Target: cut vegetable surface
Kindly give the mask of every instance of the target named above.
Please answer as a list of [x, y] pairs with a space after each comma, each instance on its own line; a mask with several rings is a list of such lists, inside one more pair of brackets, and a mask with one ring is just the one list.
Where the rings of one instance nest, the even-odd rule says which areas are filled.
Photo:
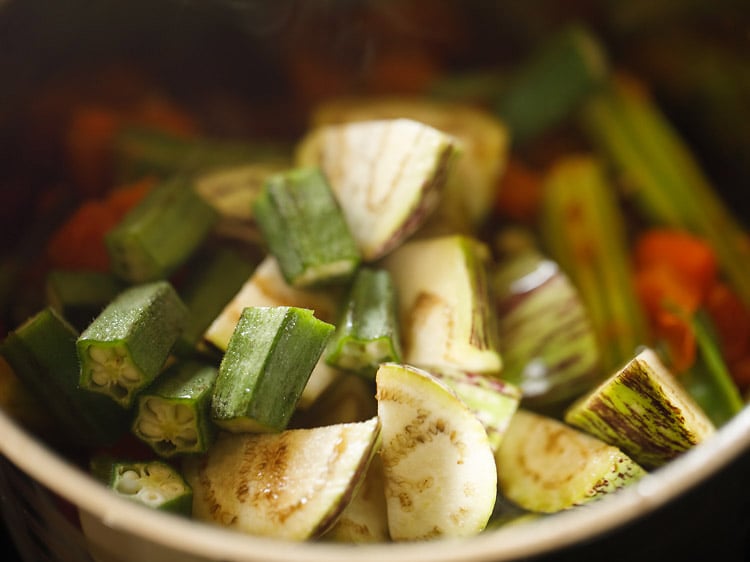
[[683, 387], [666, 368], [653, 350], [645, 349], [603, 383], [571, 406], [565, 414], [565, 421], [621, 449], [646, 469], [658, 467], [708, 438], [715, 432], [714, 425]]
[[156, 460], [137, 462], [117, 460], [106, 457], [92, 459], [92, 473], [101, 480], [117, 495], [137, 502], [147, 507], [184, 515], [191, 515], [193, 495], [191, 488], [180, 473], [173, 467], [165, 462]]
[[107, 395], [124, 408], [130, 408], [136, 395], [153, 381], [160, 372], [188, 321], [188, 311], [172, 285], [165, 280], [156, 282], [133, 286], [123, 291], [107, 306], [78, 338], [76, 345], [81, 366], [80, 375], [80, 384], [82, 388]]
[[296, 540], [302, 540], [318, 536], [333, 525], [356, 492], [379, 445], [380, 425], [377, 417], [363, 422], [327, 426], [310, 429], [287, 430], [277, 434], [223, 434], [205, 457], [189, 459], [185, 464], [185, 476], [194, 489], [193, 515], [199, 519], [252, 534]]
[[453, 369], [481, 373], [498, 373], [503, 365], [497, 349], [496, 326], [487, 283], [487, 248], [474, 238], [455, 235], [410, 241], [399, 248], [382, 262], [393, 278], [398, 301], [403, 348], [403, 362], [423, 368]]
[[162, 374], [153, 386], [139, 395], [137, 409], [132, 427], [133, 433], [152, 448], [159, 455], [165, 457], [181, 454], [205, 452], [212, 440], [214, 432], [210, 417], [210, 402], [213, 388], [218, 372], [214, 366], [196, 361], [186, 361], [175, 364]]
[[381, 452], [384, 468], [389, 529], [393, 540], [421, 540], [442, 537], [465, 537], [475, 535], [485, 527], [493, 509], [497, 492], [497, 478], [493, 452], [484, 427], [472, 411], [449, 387], [427, 372], [405, 365], [390, 363], [381, 366], [376, 374], [378, 412], [382, 425], [382, 445]]
[[429, 126], [407, 119], [396, 119], [325, 126], [315, 130], [302, 140], [298, 153], [298, 165], [320, 167], [327, 178], [342, 209], [347, 222], [365, 261], [372, 261], [386, 254], [416, 230], [436, 207], [446, 180], [447, 170], [455, 149], [455, 142], [451, 137]]
[[518, 410], [514, 416], [496, 457], [499, 487], [505, 496], [520, 506], [534, 512], [552, 513], [590, 502], [634, 482], [646, 474], [643, 468], [617, 448], [554, 419], [524, 410]]

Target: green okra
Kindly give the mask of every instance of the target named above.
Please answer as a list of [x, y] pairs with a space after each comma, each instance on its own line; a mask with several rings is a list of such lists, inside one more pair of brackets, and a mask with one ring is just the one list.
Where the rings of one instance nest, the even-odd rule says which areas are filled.
[[580, 25], [571, 25], [564, 28], [544, 45], [523, 64], [501, 95], [496, 107], [497, 114], [507, 123], [516, 144], [523, 143], [559, 124], [574, 113], [587, 96], [603, 82], [608, 73], [608, 64], [602, 47], [588, 29]]
[[295, 168], [269, 177], [254, 205], [255, 218], [263, 234], [271, 252], [276, 258], [287, 282], [294, 287], [307, 287], [345, 281], [351, 278], [361, 261], [360, 253], [339, 205], [326, 178], [318, 168]]
[[289, 148], [267, 142], [246, 141], [242, 142], [203, 137], [190, 137], [180, 136], [151, 128], [134, 126], [124, 128], [115, 138], [114, 157], [117, 177], [123, 182], [149, 175], [165, 178], [182, 173], [201, 173], [252, 162], [289, 162], [291, 157]]
[[140, 283], [167, 278], [193, 254], [209, 234], [218, 219], [218, 213], [196, 193], [191, 182], [183, 177], [173, 177], [152, 189], [143, 200], [128, 213], [123, 220], [104, 236], [114, 274], [131, 283]]
[[633, 80], [619, 77], [586, 103], [582, 115], [583, 126], [592, 141], [624, 179], [628, 196], [632, 198], [646, 218], [657, 225], [685, 229], [703, 237], [715, 251], [721, 270], [745, 304], [750, 307], [750, 246], [747, 242], [747, 232], [713, 188], [691, 151], [643, 87]]
[[326, 361], [329, 365], [344, 370], [357, 372], [373, 379], [378, 366], [384, 362], [401, 360], [400, 336], [398, 326], [398, 306], [393, 283], [390, 274], [387, 270], [364, 267], [357, 271], [336, 329], [326, 350]]
[[135, 461], [118, 459], [102, 455], [93, 458], [90, 464], [90, 470], [93, 476], [100, 481], [120, 497], [127, 498], [150, 508], [177, 514], [189, 516], [192, 512], [193, 491], [180, 472], [171, 465], [161, 460]]
[[210, 417], [210, 402], [213, 388], [218, 372], [215, 366], [197, 361], [188, 360], [171, 366], [157, 379], [153, 385], [138, 396], [136, 411], [132, 426], [132, 432], [162, 457], [170, 457], [174, 455], [205, 452], [214, 438], [214, 429]]
[[541, 207], [541, 233], [545, 251], [562, 269], [572, 281], [585, 305], [598, 342], [602, 368], [605, 373], [614, 370], [630, 359], [639, 347], [648, 343], [648, 331], [645, 315], [634, 287], [624, 222], [616, 197], [615, 188], [608, 179], [600, 162], [588, 154], [565, 157], [554, 164], [545, 181], [544, 196]]
[[212, 254], [191, 264], [189, 275], [179, 293], [189, 312], [189, 320], [178, 341], [175, 350], [179, 356], [193, 353], [200, 344], [204, 334], [213, 321], [218, 317], [226, 305], [230, 302], [253, 272], [255, 265], [234, 251], [226, 248], [220, 248]]
[[293, 413], [300, 396], [314, 367], [321, 355], [334, 326], [316, 318], [312, 310], [281, 306], [277, 307], [249, 307], [244, 309], [232, 335], [221, 363], [212, 398], [212, 419], [218, 425], [230, 431], [268, 432], [284, 429]]
[[104, 394], [126, 409], [131, 406], [136, 395], [153, 381], [163, 368], [175, 343], [186, 326], [189, 316], [187, 309], [172, 285], [167, 281], [158, 281], [131, 287], [121, 292], [94, 320], [78, 338], [76, 344], [80, 365], [80, 384], [82, 388]]
[[104, 396], [88, 392], [79, 388], [79, 363], [76, 351], [77, 331], [52, 308], [48, 307], [38, 312], [9, 334], [0, 346], [0, 352], [18, 377], [55, 421], [58, 430], [54, 438], [79, 446], [111, 445], [127, 431], [128, 414], [119, 408], [113, 408], [110, 400]]
[[85, 329], [101, 310], [122, 291], [124, 287], [121, 281], [109, 273], [90, 270], [53, 270], [47, 275], [45, 287], [47, 303], [56, 310], [79, 331]]

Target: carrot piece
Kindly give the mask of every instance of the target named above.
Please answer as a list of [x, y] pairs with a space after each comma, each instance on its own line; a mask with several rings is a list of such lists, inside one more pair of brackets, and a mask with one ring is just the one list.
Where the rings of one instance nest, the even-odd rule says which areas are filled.
[[52, 236], [47, 246], [47, 255], [52, 267], [69, 268], [73, 269], [82, 268], [103, 271], [109, 270], [109, 257], [104, 243], [103, 234], [115, 223], [114, 214], [104, 201], [97, 200], [88, 200], [81, 204], [68, 219]]
[[637, 294], [649, 317], [654, 319], [664, 310], [678, 310], [684, 314], [691, 315], [699, 308], [703, 296], [690, 284], [684, 282], [682, 277], [666, 264], [653, 264], [646, 267], [640, 267], [635, 270], [634, 279]]
[[84, 106], [76, 109], [71, 118], [65, 141], [68, 162], [74, 182], [83, 196], [90, 196], [102, 193], [111, 180], [112, 158], [111, 148], [116, 134], [122, 124], [122, 115], [113, 109], [101, 106]]
[[[705, 308], [711, 319], [718, 336], [724, 357], [730, 363], [737, 361], [750, 354], [750, 314], [737, 294], [726, 284], [722, 282], [716, 282], [709, 291], [705, 303]], [[750, 365], [748, 374], [750, 376]]]
[[139, 101], [135, 108], [126, 115], [126, 121], [133, 124], [149, 126], [178, 135], [192, 137], [199, 133], [199, 128], [193, 117], [176, 106], [170, 100], [158, 95], [150, 95]]
[[635, 268], [642, 268], [654, 265], [666, 266], [674, 271], [679, 277], [683, 283], [688, 285], [703, 299], [712, 285], [716, 282], [718, 274], [718, 268], [716, 255], [710, 245], [702, 239], [684, 230], [658, 228], [647, 231], [638, 238], [634, 251]]
[[510, 158], [505, 172], [501, 177], [497, 189], [497, 195], [495, 201], [495, 210], [502, 216], [525, 223], [531, 224], [536, 219], [542, 198], [543, 183], [541, 174], [536, 171], [516, 158]]
[[695, 332], [692, 324], [688, 318], [681, 314], [662, 310], [654, 317], [654, 329], [656, 337], [666, 346], [671, 368], [677, 375], [686, 371], [695, 363], [697, 352], [697, 344]]
[[145, 178], [142, 180], [116, 189], [105, 199], [89, 199], [83, 202], [51, 237], [47, 246], [47, 256], [52, 267], [76, 269], [81, 268], [103, 271], [109, 270], [110, 262], [103, 236], [123, 218], [126, 213], [143, 198], [155, 183], [154, 178]]

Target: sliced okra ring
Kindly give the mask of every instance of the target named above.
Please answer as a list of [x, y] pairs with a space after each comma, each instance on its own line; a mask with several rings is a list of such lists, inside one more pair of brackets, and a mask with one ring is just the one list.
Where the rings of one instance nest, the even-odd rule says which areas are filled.
[[209, 408], [211, 395], [218, 371], [214, 366], [194, 361], [186, 361], [172, 366], [159, 377], [153, 386], [139, 395], [137, 409], [132, 428], [134, 434], [149, 445], [159, 456], [168, 457], [179, 454], [205, 452], [212, 441], [214, 434]]

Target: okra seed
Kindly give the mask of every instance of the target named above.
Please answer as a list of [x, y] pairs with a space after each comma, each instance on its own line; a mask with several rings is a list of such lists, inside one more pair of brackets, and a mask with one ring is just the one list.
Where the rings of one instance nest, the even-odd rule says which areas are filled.
[[118, 484], [118, 492], [129, 495], [136, 494], [142, 489], [141, 477], [135, 470], [127, 470], [122, 474]]

